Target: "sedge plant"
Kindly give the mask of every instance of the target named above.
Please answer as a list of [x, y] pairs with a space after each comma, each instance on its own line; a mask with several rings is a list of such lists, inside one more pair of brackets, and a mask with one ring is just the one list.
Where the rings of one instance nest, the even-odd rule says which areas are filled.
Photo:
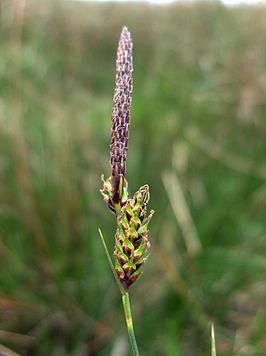
[[116, 64], [116, 72], [115, 89], [113, 101], [110, 152], [110, 156], [111, 176], [105, 180], [102, 175], [103, 187], [101, 190], [105, 203], [111, 211], [116, 216], [117, 227], [115, 235], [114, 251], [112, 259], [109, 253], [102, 234], [100, 230], [99, 231], [108, 260], [118, 285], [121, 293], [128, 333], [133, 353], [134, 356], [139, 355], [139, 353], [134, 331], [129, 295], [129, 288], [133, 285], [143, 272], [143, 266], [148, 256], [148, 252], [150, 245], [148, 238], [148, 225], [153, 215], [154, 211], [147, 212], [147, 204], [150, 198], [149, 187], [147, 184], [143, 186], [130, 198], [128, 191], [128, 183], [125, 177], [127, 156], [128, 152], [128, 140], [130, 121], [130, 114], [132, 98], [133, 80], [133, 63], [132, 52], [133, 46], [130, 33], [126, 27], [124, 27], [121, 34], [118, 46]]

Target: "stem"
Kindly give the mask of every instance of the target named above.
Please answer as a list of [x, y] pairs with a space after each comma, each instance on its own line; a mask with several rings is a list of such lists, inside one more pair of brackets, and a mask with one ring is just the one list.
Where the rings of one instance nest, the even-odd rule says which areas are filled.
[[123, 287], [121, 283], [118, 278], [113, 265], [112, 260], [110, 255], [106, 244], [102, 233], [100, 229], [98, 229], [101, 240], [107, 257], [107, 259], [114, 276], [120, 290], [122, 297], [123, 304], [125, 316], [128, 332], [129, 337], [132, 349], [133, 356], [140, 356], [135, 336], [132, 317], [129, 295], [129, 294]]
[[128, 332], [129, 337], [132, 349], [133, 356], [140, 356], [135, 336], [133, 324], [131, 309], [129, 295], [129, 293], [125, 291], [122, 294], [122, 298], [124, 309], [125, 316]]
[[214, 325], [212, 322], [211, 327], [211, 356], [216, 356], [216, 351], [215, 338]]

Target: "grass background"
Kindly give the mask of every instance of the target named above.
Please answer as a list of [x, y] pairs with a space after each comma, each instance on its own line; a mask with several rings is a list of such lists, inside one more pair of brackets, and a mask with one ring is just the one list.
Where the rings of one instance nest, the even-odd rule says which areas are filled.
[[264, 355], [266, 351], [266, 285], [265, 281], [266, 263], [266, 99], [266, 7], [227, 8], [216, 2], [151, 7], [144, 4], [81, 4], [68, 2], [10, 1], [0, 2], [0, 343], [22, 355], [130, 355], [119, 293], [108, 266], [97, 230], [100, 226], [111, 250], [114, 242], [115, 220], [103, 203], [99, 191], [101, 187], [100, 174], [109, 175], [109, 141], [117, 43], [123, 24], [131, 31], [134, 43], [134, 87], [127, 176], [131, 193], [147, 182], [150, 186], [152, 196], [150, 206], [156, 211], [150, 228], [151, 253], [143, 275], [132, 289], [132, 300], [137, 338], [143, 355], [210, 355], [210, 320], [215, 323], [218, 355]]

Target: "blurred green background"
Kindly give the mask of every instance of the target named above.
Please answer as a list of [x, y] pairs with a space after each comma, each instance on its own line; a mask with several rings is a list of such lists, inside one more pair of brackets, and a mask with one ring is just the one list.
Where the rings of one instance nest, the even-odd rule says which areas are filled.
[[150, 207], [156, 210], [150, 228], [151, 252], [142, 277], [132, 288], [131, 296], [137, 337], [142, 355], [184, 356], [210, 355], [210, 322], [214, 321], [218, 355], [236, 355], [261, 356], [266, 354], [266, 126], [266, 7], [249, 7], [227, 8], [217, 2], [155, 6], [140, 4], [77, 3], [64, 1], [2, 0], [0, 4], [0, 312], [0, 344], [22, 355], [130, 355], [120, 296], [107, 262], [96, 228], [101, 227], [111, 251], [114, 243], [115, 220], [102, 201], [100, 175], [109, 176], [109, 141], [117, 43], [123, 25], [131, 31], [134, 43], [134, 86], [127, 175], [131, 194], [146, 182], [150, 185], [152, 197]]

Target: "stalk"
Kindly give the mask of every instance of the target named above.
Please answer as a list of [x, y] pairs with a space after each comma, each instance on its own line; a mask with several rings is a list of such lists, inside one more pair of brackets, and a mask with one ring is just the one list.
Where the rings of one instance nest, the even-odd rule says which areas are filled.
[[139, 356], [138, 346], [137, 344], [135, 335], [134, 330], [132, 315], [131, 311], [131, 307], [130, 302], [129, 293], [124, 291], [122, 294], [122, 299], [124, 310], [127, 327], [129, 339], [131, 344], [133, 356]]
[[100, 229], [98, 229], [99, 233], [109, 265], [112, 271], [116, 281], [121, 293], [124, 310], [124, 313], [127, 326], [128, 334], [130, 342], [132, 348], [132, 352], [133, 356], [137, 356], [141, 355], [139, 353], [135, 335], [132, 316], [131, 307], [130, 303], [129, 292], [124, 289], [116, 274], [112, 261], [111, 257], [108, 250], [104, 237]]
[[211, 356], [216, 356], [216, 352], [215, 337], [214, 325], [212, 322], [211, 327]]
[[112, 260], [103, 236], [99, 228], [99, 232], [108, 261], [121, 293], [128, 333], [132, 349], [133, 356], [139, 356], [139, 353], [134, 331], [130, 302], [128, 289], [141, 275], [143, 271], [143, 266], [148, 257], [150, 244], [148, 237], [148, 225], [153, 215], [154, 211], [147, 212], [147, 207], [150, 197], [149, 186], [146, 184], [140, 187], [138, 191], [130, 199], [128, 191], [128, 184], [125, 176], [128, 146], [128, 141], [130, 121], [130, 111], [132, 98], [133, 80], [132, 76], [133, 68], [133, 64], [132, 51], [133, 45], [130, 33], [126, 27], [124, 27], [119, 40], [117, 53], [115, 91], [113, 102], [110, 153], [111, 176], [105, 180], [102, 175], [103, 187], [101, 190], [105, 203], [111, 211], [116, 217], [117, 227], [115, 235], [115, 242], [113, 256]]

